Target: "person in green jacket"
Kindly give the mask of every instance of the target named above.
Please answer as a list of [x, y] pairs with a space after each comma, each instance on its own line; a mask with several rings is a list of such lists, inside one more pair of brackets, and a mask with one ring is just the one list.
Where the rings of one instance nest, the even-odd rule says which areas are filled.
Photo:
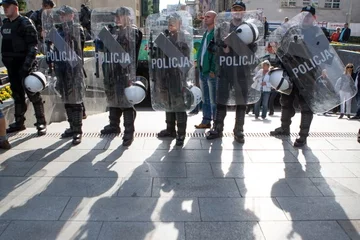
[[204, 22], [207, 29], [203, 36], [200, 47], [197, 54], [197, 67], [199, 71], [200, 81], [200, 87], [202, 91], [202, 99], [203, 103], [202, 105], [203, 117], [202, 121], [199, 125], [195, 125], [195, 128], [202, 129], [211, 128], [211, 121], [215, 119], [216, 103], [216, 75], [215, 71], [216, 67], [215, 57], [214, 26], [214, 21], [217, 14], [213, 11], [208, 11], [204, 17]]

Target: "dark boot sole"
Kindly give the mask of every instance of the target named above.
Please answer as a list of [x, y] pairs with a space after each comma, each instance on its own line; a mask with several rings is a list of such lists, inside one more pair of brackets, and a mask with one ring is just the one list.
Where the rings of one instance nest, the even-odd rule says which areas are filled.
[[6, 133], [12, 133], [21, 131], [26, 130], [26, 127], [24, 126], [20, 128], [8, 128], [6, 131]]
[[109, 134], [120, 134], [121, 132], [121, 130], [101, 130], [100, 133], [104, 135]]

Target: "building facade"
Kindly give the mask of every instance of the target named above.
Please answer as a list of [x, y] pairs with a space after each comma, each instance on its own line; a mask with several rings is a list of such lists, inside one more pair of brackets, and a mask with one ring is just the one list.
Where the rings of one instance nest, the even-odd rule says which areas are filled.
[[[312, 1], [316, 6], [316, 10], [317, 20], [321, 22], [328, 22], [343, 23], [347, 22], [354, 23], [360, 23], [360, 0], [265, 0], [267, 1], [259, 0], [245, 0], [243, 1], [246, 5], [248, 10], [254, 10], [259, 9], [263, 10], [264, 14], [270, 22], [279, 22], [283, 21], [285, 17], [291, 18], [300, 12], [302, 7], [309, 5]], [[216, 11], [222, 11], [230, 9], [232, 4], [233, 4], [234, 0], [223, 0], [218, 2]]]
[[[103, 0], [99, 1], [81, 0], [54, 0], [57, 6], [66, 5], [68, 5], [77, 9], [80, 11], [80, 8], [81, 4], [85, 4], [91, 8], [112, 7], [116, 8], [122, 6], [124, 6], [129, 7], [133, 9], [136, 17], [136, 23], [139, 27], [140, 25], [141, 13], [141, 0]], [[41, 8], [42, 2], [42, 0], [27, 0], [27, 8], [28, 10], [32, 9], [35, 10]]]

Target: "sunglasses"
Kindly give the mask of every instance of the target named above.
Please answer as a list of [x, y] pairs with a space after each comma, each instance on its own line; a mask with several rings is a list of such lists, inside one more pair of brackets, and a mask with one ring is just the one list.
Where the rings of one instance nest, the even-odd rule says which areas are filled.
[[354, 67], [352, 66], [348, 66], [345, 68], [349, 68], [352, 69]]

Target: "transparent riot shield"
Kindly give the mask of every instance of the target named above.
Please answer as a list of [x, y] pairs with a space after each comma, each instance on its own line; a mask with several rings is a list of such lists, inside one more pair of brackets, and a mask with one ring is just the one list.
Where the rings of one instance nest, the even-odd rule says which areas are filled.
[[193, 47], [193, 41], [192, 18], [188, 12], [184, 11], [176, 11], [168, 14], [154, 14], [149, 16], [146, 20], [146, 33], [148, 40], [149, 62], [149, 68], [151, 100], [153, 109], [157, 111], [171, 111], [175, 112], [188, 111], [192, 110], [198, 98], [193, 94], [198, 92], [190, 89], [195, 88], [195, 78], [194, 57], [192, 53]]
[[315, 18], [308, 12], [302, 12], [274, 31], [270, 37], [271, 44], [275, 50], [289, 76], [311, 109], [315, 113], [322, 113], [330, 110], [345, 101], [352, 98], [356, 93], [356, 88], [353, 80], [349, 74], [346, 74], [346, 70], [341, 60], [333, 48], [324, 34], [321, 28], [315, 25]]
[[260, 99], [261, 93], [261, 84], [257, 87], [255, 76], [258, 71], [262, 71], [260, 67], [261, 63], [259, 59], [262, 57], [258, 47], [258, 43], [263, 37], [264, 33], [264, 29], [262, 21], [262, 11], [245, 11], [243, 12], [226, 12], [218, 14], [215, 23], [215, 31], [216, 55], [218, 68], [217, 99], [217, 103], [225, 105], [244, 105], [254, 103]]
[[98, 91], [103, 91], [106, 98], [106, 103], [108, 107], [128, 108], [134, 106], [133, 101], [129, 101], [125, 93], [125, 89], [131, 86], [136, 81], [137, 45], [139, 38], [139, 32], [137, 28], [134, 24], [135, 20], [134, 12], [131, 8], [123, 7], [117, 8], [101, 8], [93, 10], [91, 16], [92, 32], [94, 36], [95, 43], [94, 72], [95, 77], [93, 82], [89, 82], [89, 88]]
[[[45, 71], [48, 81], [48, 92], [54, 102], [70, 104], [77, 104], [82, 103], [85, 91], [83, 61], [82, 47], [84, 40], [84, 33], [79, 21], [77, 10], [69, 6], [64, 5], [59, 8], [44, 10], [42, 16], [44, 40], [50, 42], [50, 48], [46, 52], [40, 68], [47, 69]], [[44, 67], [44, 61], [51, 61], [53, 69]]]

